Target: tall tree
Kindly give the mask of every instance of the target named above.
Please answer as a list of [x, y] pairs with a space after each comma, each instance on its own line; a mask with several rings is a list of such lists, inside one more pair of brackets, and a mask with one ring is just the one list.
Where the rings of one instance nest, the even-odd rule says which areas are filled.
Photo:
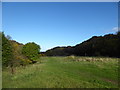
[[2, 64], [3, 66], [7, 66], [11, 65], [11, 62], [13, 59], [12, 46], [10, 42], [5, 36], [3, 32], [2, 33]]

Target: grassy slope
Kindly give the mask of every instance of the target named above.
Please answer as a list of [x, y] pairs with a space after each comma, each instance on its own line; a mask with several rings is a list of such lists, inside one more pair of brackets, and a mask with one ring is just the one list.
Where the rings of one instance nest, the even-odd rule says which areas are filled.
[[[17, 67], [16, 69], [16, 73], [14, 75], [10, 75], [9, 69], [7, 69], [4, 71], [3, 72], [3, 88], [100, 88], [113, 88], [117, 87], [118, 73], [118, 59], [112, 58], [98, 58], [80, 57], [40, 57], [41, 63], [40, 62], [33, 65], [30, 65], [25, 68], [21, 67]], [[96, 61], [89, 61], [91, 60], [98, 60]]]

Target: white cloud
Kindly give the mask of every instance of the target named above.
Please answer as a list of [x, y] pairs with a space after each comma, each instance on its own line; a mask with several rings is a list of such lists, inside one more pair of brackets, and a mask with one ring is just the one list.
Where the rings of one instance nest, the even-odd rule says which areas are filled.
[[111, 30], [115, 32], [116, 32], [120, 31], [120, 27], [115, 27]]
[[107, 30], [106, 29], [104, 33], [108, 34], [111, 33], [115, 33], [119, 31], [120, 31], [120, 27], [118, 28], [119, 27], [114, 27], [112, 28]]

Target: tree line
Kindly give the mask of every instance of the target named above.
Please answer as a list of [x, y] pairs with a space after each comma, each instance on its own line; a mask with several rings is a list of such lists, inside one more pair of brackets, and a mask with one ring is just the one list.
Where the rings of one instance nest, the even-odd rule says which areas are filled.
[[9, 36], [5, 36], [4, 32], [0, 32], [0, 37], [2, 37], [2, 42], [0, 42], [0, 43], [2, 47], [2, 66], [4, 70], [4, 67], [11, 67], [12, 71], [13, 74], [14, 70], [14, 67], [19, 66], [26, 66], [28, 64], [36, 63], [37, 58], [39, 58], [40, 54], [39, 56], [40, 50], [40, 46], [33, 42], [29, 42], [24, 45], [24, 44], [16, 42], [17, 41], [11, 40], [11, 37]]
[[91, 38], [81, 43], [76, 45], [77, 46], [58, 47], [56, 47], [52, 49], [48, 50], [45, 52], [43, 52], [44, 55], [49, 56], [67, 56], [71, 55], [80, 56], [99, 56], [114, 57], [120, 57], [120, 32], [117, 32], [117, 34], [109, 34], [102, 36], [94, 36]]
[[41, 56], [68, 56], [72, 55], [79, 56], [99, 56], [116, 57], [120, 57], [120, 32], [119, 32], [116, 34], [109, 34], [102, 36], [94, 36], [91, 38], [81, 43], [74, 46], [60, 47], [55, 47], [52, 49], [45, 51], [47, 52], [41, 52], [40, 54], [40, 46], [33, 42], [29, 42], [24, 45], [24, 44], [16, 42], [16, 41], [13, 40], [12, 41], [10, 36], [5, 36], [4, 32], [0, 32], [0, 37], [2, 37], [2, 43], [0, 43], [2, 47], [2, 66], [4, 67], [8, 67], [8, 66], [12, 68], [16, 66], [24, 66], [28, 64], [36, 63], [37, 58], [39, 58]]

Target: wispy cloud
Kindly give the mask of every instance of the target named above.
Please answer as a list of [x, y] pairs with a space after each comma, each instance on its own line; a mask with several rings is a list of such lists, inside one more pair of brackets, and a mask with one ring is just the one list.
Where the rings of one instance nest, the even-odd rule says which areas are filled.
[[115, 33], [119, 31], [120, 31], [120, 27], [118, 28], [119, 27], [114, 27], [112, 28], [107, 30], [106, 29], [104, 33], [107, 33], [105, 34], [110, 33]]
[[120, 31], [120, 28], [116, 27], [115, 27], [111, 30], [116, 32]]

